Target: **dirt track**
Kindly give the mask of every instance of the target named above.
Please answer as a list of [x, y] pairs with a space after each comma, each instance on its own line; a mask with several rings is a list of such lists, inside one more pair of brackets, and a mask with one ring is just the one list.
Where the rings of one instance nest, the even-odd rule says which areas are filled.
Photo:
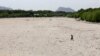
[[[58, 17], [60, 18], [53, 17], [55, 18], [10, 18], [0, 19], [0, 56], [100, 56], [100, 24], [84, 22], [80, 21], [76, 21], [75, 19], [68, 18], [64, 18]], [[71, 35], [73, 35], [73, 40], [71, 40]]]

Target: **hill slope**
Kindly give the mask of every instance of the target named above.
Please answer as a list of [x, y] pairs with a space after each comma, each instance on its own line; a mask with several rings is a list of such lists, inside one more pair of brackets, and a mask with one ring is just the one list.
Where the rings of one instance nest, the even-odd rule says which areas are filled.
[[12, 8], [1, 6], [0, 5], [0, 10], [12, 10]]
[[68, 12], [76, 12], [74, 10], [70, 8], [60, 7], [55, 11], [59, 11]]

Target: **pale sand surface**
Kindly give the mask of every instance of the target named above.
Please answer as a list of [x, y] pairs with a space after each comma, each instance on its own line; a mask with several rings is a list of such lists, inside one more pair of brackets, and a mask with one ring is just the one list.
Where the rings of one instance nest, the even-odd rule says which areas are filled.
[[[0, 19], [0, 56], [100, 56], [100, 24], [95, 23], [91, 23], [80, 21], [76, 21], [75, 19], [59, 17], [59, 18], [54, 17], [52, 18], [10, 18]], [[69, 40], [71, 39], [71, 35], [73, 35], [74, 40]]]

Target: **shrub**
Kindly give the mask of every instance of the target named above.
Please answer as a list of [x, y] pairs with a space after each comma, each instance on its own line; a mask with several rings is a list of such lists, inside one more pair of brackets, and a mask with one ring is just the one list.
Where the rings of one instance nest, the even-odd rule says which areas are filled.
[[[79, 18], [82, 20], [84, 20], [92, 22], [100, 22], [100, 8], [96, 8], [94, 9], [90, 8], [85, 10], [82, 9], [80, 10], [76, 13], [75, 13], [73, 17], [76, 18], [78, 17]], [[72, 13], [72, 15], [73, 15], [73, 14]]]

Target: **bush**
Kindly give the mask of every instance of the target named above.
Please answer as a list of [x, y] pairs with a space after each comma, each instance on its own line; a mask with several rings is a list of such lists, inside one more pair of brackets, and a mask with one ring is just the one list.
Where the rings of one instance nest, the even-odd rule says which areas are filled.
[[83, 20], [84, 20], [92, 22], [100, 22], [100, 10], [96, 11], [98, 10], [94, 11], [90, 12], [92, 11], [89, 12], [85, 12], [80, 16], [82, 21]]
[[4, 18], [5, 17], [55, 17], [53, 16], [60, 17], [58, 16], [65, 17], [68, 13], [69, 15], [69, 13], [58, 11], [57, 12], [46, 10], [33, 11], [29, 10], [31, 11], [19, 10], [0, 10], [0, 17]]
[[[77, 12], [78, 13], [70, 14], [75, 18], [81, 18], [79, 19], [84, 20], [92, 22], [100, 22], [100, 8], [96, 8], [94, 9], [90, 8], [85, 10], [83, 9], [82, 9]], [[73, 16], [73, 15], [74, 15], [75, 16]]]

